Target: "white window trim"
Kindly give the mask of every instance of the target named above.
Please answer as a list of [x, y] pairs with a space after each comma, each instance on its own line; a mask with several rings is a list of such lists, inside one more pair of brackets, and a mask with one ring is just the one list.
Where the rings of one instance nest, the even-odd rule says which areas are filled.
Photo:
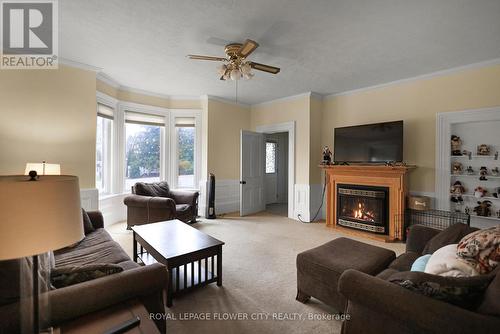
[[103, 104], [113, 109], [115, 113], [113, 123], [113, 136], [111, 148], [112, 152], [112, 157], [110, 165], [110, 192], [105, 195], [108, 196], [125, 193], [130, 193], [131, 189], [125, 189], [125, 160], [126, 156], [125, 151], [126, 146], [125, 127], [125, 111], [158, 115], [165, 117], [165, 125], [161, 130], [160, 173], [160, 180], [166, 180], [173, 189], [177, 188], [177, 176], [172, 175], [177, 171], [176, 165], [177, 159], [172, 159], [168, 157], [177, 157], [176, 153], [177, 151], [175, 137], [175, 117], [193, 117], [195, 121], [196, 136], [195, 145], [195, 190], [198, 190], [201, 177], [201, 153], [202, 147], [201, 143], [202, 133], [202, 110], [198, 109], [171, 109], [141, 104], [119, 100], [101, 92], [96, 92], [96, 99], [97, 103]]
[[105, 191], [100, 194], [104, 195], [108, 195], [114, 193], [114, 174], [116, 159], [115, 160], [116, 148], [116, 139], [117, 131], [116, 131], [118, 104], [118, 100], [114, 98], [100, 92], [96, 92], [96, 123], [97, 121], [97, 115], [99, 107], [98, 105], [101, 104], [113, 109], [114, 113], [111, 130], [112, 138], [108, 138], [110, 141], [110, 146], [106, 157], [108, 164], [104, 172], [105, 178], [104, 183], [104, 187]]
[[[170, 151], [173, 155], [174, 159], [171, 159], [170, 168], [170, 177], [168, 181], [172, 188], [176, 189], [178, 186], [177, 180], [178, 180], [178, 158], [177, 142], [175, 137], [176, 133], [175, 124], [175, 118], [180, 117], [193, 117], [195, 121], [195, 150], [194, 148], [195, 155], [194, 157], [195, 161], [194, 172], [195, 178], [194, 182], [195, 186], [192, 190], [199, 190], [199, 186], [201, 175], [201, 141], [202, 129], [201, 125], [202, 119], [202, 115], [201, 110], [191, 109], [174, 109], [170, 111], [170, 117], [171, 131], [172, 137]], [[181, 188], [184, 190], [190, 190], [187, 188]]]

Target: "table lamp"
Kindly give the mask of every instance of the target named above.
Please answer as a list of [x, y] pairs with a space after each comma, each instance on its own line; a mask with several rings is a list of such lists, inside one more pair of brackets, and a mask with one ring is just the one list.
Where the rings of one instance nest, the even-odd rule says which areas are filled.
[[[84, 236], [78, 177], [74, 176], [60, 176], [47, 175], [34, 178], [26, 176], [0, 176], [0, 260], [8, 260], [26, 257], [32, 257], [33, 291], [33, 333], [39, 333], [39, 310], [38, 255], [54, 250], [60, 249], [80, 241]], [[36, 176], [36, 172], [32, 171], [30, 175]]]

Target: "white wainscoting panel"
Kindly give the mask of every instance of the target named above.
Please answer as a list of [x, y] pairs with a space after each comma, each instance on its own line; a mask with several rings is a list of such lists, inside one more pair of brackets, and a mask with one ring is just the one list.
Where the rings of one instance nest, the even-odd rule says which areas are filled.
[[80, 189], [80, 194], [81, 204], [82, 208], [86, 210], [87, 211], [91, 211], [98, 210], [99, 208], [99, 202], [98, 204], [99, 196], [98, 189], [94, 189], [90, 188], [88, 189]]
[[99, 201], [99, 206], [104, 218], [104, 222], [105, 228], [115, 223], [119, 222], [126, 221], [127, 217], [127, 209], [124, 203], [123, 204], [123, 200], [128, 194], [118, 194], [102, 197]]
[[303, 221], [310, 221], [310, 186], [307, 184], [294, 184], [294, 197], [295, 201], [294, 206], [294, 211], [293, 218], [297, 220], [299, 215]]
[[[240, 208], [240, 199], [239, 180], [229, 179], [216, 180], [215, 184], [215, 208], [216, 214], [228, 213], [235, 212], [239, 212]], [[199, 214], [201, 217], [205, 216], [206, 204], [206, 200], [207, 182], [203, 180], [200, 183]]]

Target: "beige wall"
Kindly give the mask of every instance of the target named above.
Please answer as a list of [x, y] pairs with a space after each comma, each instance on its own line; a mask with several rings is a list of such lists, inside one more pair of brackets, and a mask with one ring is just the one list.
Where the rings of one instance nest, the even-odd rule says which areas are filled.
[[250, 108], [230, 103], [227, 103], [212, 99], [208, 99], [207, 114], [207, 118], [208, 144], [207, 148], [208, 172], [214, 173], [217, 179], [240, 179], [240, 130], [250, 130]]
[[310, 97], [306, 93], [304, 96], [257, 105], [251, 106], [251, 129], [255, 130], [257, 126], [274, 124], [292, 121], [295, 121], [295, 183], [302, 184], [309, 184], [310, 156]]
[[452, 74], [392, 85], [381, 88], [345, 95], [328, 98], [323, 101], [322, 140], [323, 145], [333, 145], [333, 129], [337, 127], [395, 120], [404, 120], [405, 124], [404, 159], [408, 164], [415, 164], [419, 167], [410, 175], [410, 189], [414, 191], [434, 192], [436, 114], [440, 112], [455, 111], [496, 106], [500, 106], [500, 65], [476, 69], [465, 70]]
[[0, 72], [0, 174], [23, 174], [26, 162], [39, 162], [44, 161], [61, 164], [62, 173], [79, 176], [80, 188], [95, 188], [95, 151], [96, 105], [95, 95], [96, 85], [96, 77], [94, 72], [62, 66], [57, 70], [5, 70]]
[[310, 184], [322, 184], [321, 170], [318, 166], [322, 158], [322, 138], [321, 134], [322, 122], [322, 110], [323, 106], [322, 101], [315, 97], [311, 95], [310, 104], [310, 157], [309, 161], [310, 177]]

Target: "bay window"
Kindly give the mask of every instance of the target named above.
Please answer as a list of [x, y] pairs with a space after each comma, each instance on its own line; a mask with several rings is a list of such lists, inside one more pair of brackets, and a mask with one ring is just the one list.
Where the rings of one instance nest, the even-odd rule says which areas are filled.
[[114, 110], [108, 106], [98, 103], [97, 108], [96, 144], [96, 187], [101, 194], [107, 194], [111, 192], [112, 148]]
[[196, 188], [195, 173], [195, 146], [196, 140], [195, 117], [175, 117], [175, 134], [176, 160], [175, 173], [174, 175], [176, 179], [175, 181], [177, 188]]
[[127, 191], [137, 182], [155, 182], [160, 181], [161, 177], [160, 172], [163, 167], [161, 156], [161, 152], [163, 148], [163, 143], [162, 139], [164, 135], [165, 117], [156, 115], [132, 112], [125, 112], [125, 190]]
[[197, 110], [172, 110], [117, 100], [105, 94], [98, 92], [97, 97], [96, 169], [96, 185], [101, 195], [112, 195], [130, 192], [132, 186], [137, 182], [154, 182], [167, 180], [172, 188], [197, 189], [201, 172], [201, 112]]

